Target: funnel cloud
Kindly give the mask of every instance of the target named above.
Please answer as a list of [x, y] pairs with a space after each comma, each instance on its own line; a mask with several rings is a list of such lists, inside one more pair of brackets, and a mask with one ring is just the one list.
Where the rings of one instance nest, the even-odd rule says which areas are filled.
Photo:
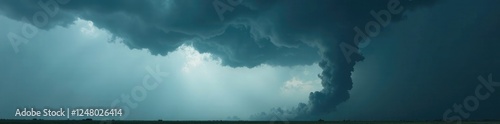
[[[38, 28], [40, 32], [45, 31], [49, 32], [60, 27], [66, 28], [79, 20], [88, 20], [98, 29], [106, 31], [112, 36], [109, 41], [122, 43], [131, 50], [144, 50], [155, 56], [169, 56], [181, 47], [187, 45], [195, 49], [200, 54], [210, 54], [210, 59], [224, 66], [234, 68], [256, 68], [264, 66], [283, 67], [306, 66], [316, 64], [322, 69], [317, 76], [321, 81], [322, 90], [309, 92], [307, 101], [297, 103], [295, 107], [288, 108], [276, 107], [269, 111], [252, 114], [249, 119], [260, 120], [270, 120], [277, 115], [293, 120], [308, 120], [315, 119], [319, 116], [331, 115], [341, 105], [351, 98], [351, 90], [356, 89], [353, 79], [353, 73], [358, 71], [356, 65], [365, 61], [370, 61], [363, 51], [367, 47], [385, 39], [377, 39], [379, 35], [383, 35], [395, 24], [402, 24], [410, 18], [410, 13], [420, 10], [424, 11], [437, 5], [446, 0], [314, 0], [310, 1], [302, 0], [153, 0], [44, 0], [37, 1], [18, 0], [1, 0], [0, 5], [0, 14], [10, 19], [29, 24]], [[9, 41], [17, 50], [22, 52], [22, 46], [28, 45], [25, 40], [30, 38], [20, 32], [9, 35]], [[229, 119], [240, 120], [241, 115], [229, 115]], [[400, 38], [406, 40], [412, 38]]]

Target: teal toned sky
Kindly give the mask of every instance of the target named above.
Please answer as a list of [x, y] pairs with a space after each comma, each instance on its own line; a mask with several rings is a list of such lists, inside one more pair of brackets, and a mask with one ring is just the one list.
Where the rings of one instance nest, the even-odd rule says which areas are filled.
[[[116, 106], [128, 108], [127, 115], [121, 119], [138, 120], [226, 120], [270, 120], [274, 117], [290, 120], [316, 120], [320, 118], [331, 120], [427, 120], [444, 119], [448, 109], [453, 110], [455, 104], [467, 104], [467, 97], [476, 95], [478, 85], [484, 88], [479, 92], [490, 94], [487, 98], [478, 100], [477, 109], [465, 111], [471, 116], [466, 117], [455, 112], [447, 116], [465, 119], [500, 119], [500, 98], [498, 86], [496, 91], [487, 88], [478, 78], [492, 76], [493, 83], [500, 81], [500, 12], [497, 1], [482, 1], [424, 0], [420, 1], [396, 0], [371, 1], [365, 0], [315, 0], [309, 1], [245, 0], [240, 3], [229, 3], [225, 0], [177, 0], [161, 1], [117, 0], [101, 1], [97, 0], [41, 1], [57, 5], [58, 11], [53, 15], [48, 14], [46, 23], [41, 24], [31, 21], [37, 12], [47, 12], [36, 1], [18, 0], [2, 0], [0, 6], [0, 118], [29, 119], [33, 117], [17, 117], [13, 115], [18, 108], [109, 108], [117, 102]], [[343, 44], [354, 45], [353, 38], [357, 36], [355, 27], [360, 27], [363, 31], [375, 29], [364, 27], [375, 21], [381, 30], [376, 34], [370, 34], [370, 41], [357, 46], [359, 54], [352, 54], [347, 60]], [[384, 27], [371, 12], [390, 12], [391, 19]], [[393, 1], [399, 1], [401, 12], [396, 14], [388, 9]], [[218, 12], [220, 5], [228, 5], [233, 11]], [[150, 83], [157, 83], [155, 87], [144, 87], [144, 79]], [[121, 101], [127, 96], [134, 105]], [[36, 27], [35, 32], [23, 30], [28, 27]], [[67, 119], [56, 117], [48, 117], [45, 119]], [[26, 38], [24, 43], [17, 36]], [[27, 16], [29, 23], [22, 22]], [[159, 76], [151, 72], [161, 72]], [[137, 93], [142, 88], [144, 92]]]

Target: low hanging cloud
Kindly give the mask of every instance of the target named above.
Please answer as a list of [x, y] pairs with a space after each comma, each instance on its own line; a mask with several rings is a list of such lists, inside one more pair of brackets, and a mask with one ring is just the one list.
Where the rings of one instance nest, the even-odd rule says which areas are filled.
[[[252, 116], [253, 119], [271, 119], [273, 115], [278, 114], [294, 119], [305, 119], [312, 116], [327, 114], [335, 110], [337, 105], [349, 99], [349, 92], [352, 88], [351, 74], [356, 63], [365, 59], [362, 55], [356, 52], [350, 53], [347, 59], [341, 45], [346, 44], [357, 50], [358, 46], [353, 39], [356, 35], [353, 27], [359, 27], [363, 30], [373, 30], [364, 28], [369, 21], [377, 21], [371, 11], [378, 12], [386, 10], [391, 6], [397, 6], [395, 9], [410, 10], [435, 3], [435, 0], [378, 0], [374, 1], [362, 0], [315, 0], [311, 1], [299, 0], [173, 0], [166, 1], [150, 0], [109, 0], [105, 1], [97, 0], [43, 0], [39, 1], [11, 0], [1, 0], [0, 5], [0, 13], [14, 20], [27, 21], [41, 29], [49, 30], [56, 26], [67, 26], [79, 18], [92, 21], [94, 26], [108, 31], [118, 38], [131, 49], [147, 49], [154, 55], [166, 55], [184, 44], [192, 45], [196, 50], [202, 53], [209, 53], [221, 60], [222, 65], [234, 67], [253, 67], [263, 64], [278, 66], [306, 65], [318, 62], [323, 71], [318, 77], [322, 80], [323, 90], [311, 92], [307, 103], [301, 103], [296, 107], [286, 110], [279, 108], [273, 109], [269, 112], [258, 113]], [[46, 25], [39, 26], [35, 23], [41, 20], [39, 12], [48, 13]], [[390, 22], [395, 22], [403, 19], [403, 12], [396, 14], [391, 14]], [[378, 13], [381, 18], [389, 19], [385, 15]]]

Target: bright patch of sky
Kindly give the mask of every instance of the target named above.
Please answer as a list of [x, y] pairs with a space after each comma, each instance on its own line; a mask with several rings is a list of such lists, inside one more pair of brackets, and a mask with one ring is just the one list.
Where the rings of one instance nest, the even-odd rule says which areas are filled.
[[[237, 116], [242, 119], [246, 119], [250, 114], [257, 113], [275, 107], [294, 107], [299, 102], [307, 102], [308, 92], [322, 89], [318, 75], [321, 71], [317, 64], [300, 66], [287, 67], [263, 65], [253, 68], [233, 68], [220, 65], [220, 60], [215, 59], [209, 54], [201, 54], [189, 45], [183, 45], [173, 52], [166, 56], [153, 56], [146, 50], [130, 49], [119, 41], [112, 41], [113, 37], [109, 32], [95, 27], [92, 21], [78, 19], [74, 24], [64, 27], [58, 27], [48, 30], [41, 30], [26, 43], [19, 46], [19, 52], [15, 53], [8, 39], [2, 34], [0, 45], [0, 55], [3, 59], [0, 64], [5, 65], [1, 72], [2, 83], [7, 85], [0, 87], [1, 106], [0, 110], [9, 111], [13, 108], [30, 107], [85, 107], [108, 106], [116, 99], [120, 99], [122, 95], [130, 94], [134, 87], [140, 85], [144, 76], [148, 74], [145, 68], [158, 66], [161, 71], [169, 73], [164, 82], [155, 89], [147, 92], [145, 100], [137, 102], [138, 107], [130, 110], [130, 115], [125, 119], [173, 119], [177, 120], [188, 119], [224, 119], [229, 116]], [[20, 34], [23, 23], [11, 20], [1, 16], [0, 22], [7, 25], [4, 29], [0, 30], [0, 34], [11, 32]], [[1, 113], [0, 118], [17, 118], [8, 113]], [[139, 114], [144, 112], [155, 113], [155, 116]], [[22, 98], [31, 98], [33, 92], [40, 97], [31, 99]], [[10, 97], [13, 93], [17, 97]]]

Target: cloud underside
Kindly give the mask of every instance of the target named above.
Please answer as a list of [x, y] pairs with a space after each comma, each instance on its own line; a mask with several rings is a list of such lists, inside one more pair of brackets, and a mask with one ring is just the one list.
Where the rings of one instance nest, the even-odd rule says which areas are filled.
[[[79, 18], [92, 21], [94, 26], [108, 31], [117, 38], [123, 39], [123, 43], [132, 49], [147, 49], [154, 55], [166, 55], [184, 44], [192, 45], [196, 50], [202, 53], [209, 53], [221, 60], [221, 64], [232, 67], [253, 67], [263, 64], [278, 66], [306, 65], [318, 62], [323, 71], [318, 77], [322, 80], [322, 91], [310, 92], [308, 103], [301, 103], [291, 110], [273, 109], [272, 112], [299, 119], [311, 116], [330, 113], [335, 110], [337, 105], [349, 99], [349, 92], [352, 88], [351, 73], [356, 62], [363, 60], [363, 55], [353, 54], [347, 61], [339, 45], [345, 43], [357, 48], [353, 41], [355, 34], [353, 28], [357, 26], [362, 27], [368, 22], [375, 20], [369, 11], [386, 10], [391, 0], [366, 1], [362, 0], [317, 0], [313, 1], [295, 0], [251, 0], [236, 4], [221, 0], [172, 0], [168, 1], [146, 0], [141, 1], [133, 0], [74, 0], [67, 3], [59, 1], [41, 1], [48, 5], [56, 3], [60, 10], [53, 16], [49, 15], [48, 22], [42, 25], [29, 21], [37, 12], [50, 12], [55, 6], [48, 6], [49, 11], [44, 11], [37, 1], [5, 0], [0, 2], [0, 11], [9, 18], [22, 21], [25, 16], [30, 23], [42, 29], [50, 29], [56, 26], [67, 26]], [[393, 0], [398, 2], [405, 10], [411, 10], [420, 6], [432, 5], [435, 0], [401, 1]], [[253, 119], [270, 119], [273, 114], [263, 112], [253, 115]], [[403, 14], [392, 15], [392, 22], [401, 21]], [[227, 10], [221, 14], [216, 11], [221, 8]]]

